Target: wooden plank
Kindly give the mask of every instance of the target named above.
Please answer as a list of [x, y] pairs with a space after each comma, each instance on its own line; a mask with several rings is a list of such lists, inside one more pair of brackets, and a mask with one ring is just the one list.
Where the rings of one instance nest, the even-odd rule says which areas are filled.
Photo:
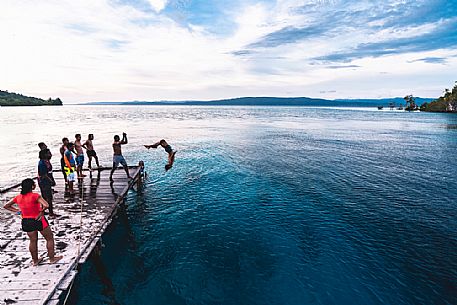
[[[45, 240], [40, 235], [38, 243], [39, 256], [46, 258], [43, 263], [36, 267], [31, 266], [31, 258], [28, 248], [29, 241], [27, 235], [20, 230], [20, 217], [5, 210], [0, 210], [0, 228], [2, 232], [0, 239], [0, 288], [1, 302], [11, 301], [17, 304], [58, 304], [63, 291], [69, 287], [77, 273], [75, 267], [86, 260], [115, 214], [119, 205], [123, 200], [131, 186], [132, 182], [126, 179], [125, 173], [120, 170], [114, 173], [114, 183], [109, 182], [110, 170], [101, 170], [100, 172], [89, 174], [75, 186], [76, 195], [72, 197], [66, 196], [64, 180], [56, 173], [56, 183], [54, 199], [54, 211], [61, 216], [54, 219], [48, 219], [54, 234], [57, 254], [65, 256], [59, 263], [51, 265], [46, 257]], [[17, 186], [1, 193], [2, 202], [16, 196], [19, 190]], [[138, 167], [130, 167], [131, 176], [136, 176], [139, 172]]]

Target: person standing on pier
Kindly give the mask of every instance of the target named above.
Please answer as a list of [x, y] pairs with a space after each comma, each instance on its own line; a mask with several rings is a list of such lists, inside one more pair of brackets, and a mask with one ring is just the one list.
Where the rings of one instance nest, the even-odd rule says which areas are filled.
[[73, 154], [74, 143], [69, 142], [67, 145], [64, 155], [65, 168], [64, 166], [64, 168], [66, 173], [69, 190], [70, 195], [74, 195], [75, 193], [73, 188], [73, 184], [75, 180], [75, 160]]
[[38, 164], [38, 182], [42, 196], [49, 206], [49, 217], [52, 218], [59, 216], [53, 212], [53, 192], [52, 187], [56, 185], [52, 172], [52, 165], [50, 161], [52, 155], [49, 149], [42, 149], [39, 154], [39, 158], [40, 160]]
[[61, 166], [61, 170], [63, 174], [65, 181], [66, 184], [67, 182], [67, 177], [65, 169], [65, 165], [64, 154], [67, 149], [67, 146], [69, 142], [69, 139], [65, 137], [62, 140], [63, 145], [60, 147], [59, 151], [61, 155], [61, 158], [60, 162]]
[[114, 143], [112, 144], [113, 150], [113, 167], [110, 174], [110, 181], [113, 181], [113, 174], [115, 170], [119, 165], [120, 164], [122, 165], [126, 173], [128, 178], [131, 179], [131, 177], [129, 173], [128, 166], [122, 154], [121, 145], [127, 144], [128, 142], [126, 133], [123, 133], [123, 137], [121, 141], [118, 135], [114, 135]]
[[96, 162], [97, 166], [97, 169], [100, 169], [98, 157], [94, 149], [93, 144], [94, 135], [89, 133], [88, 138], [82, 146], [82, 147], [86, 149], [86, 153], [88, 157], [88, 166], [89, 170], [92, 170], [92, 166], [91, 168], [92, 162], [92, 158], [94, 158]]
[[83, 174], [84, 154], [83, 147], [81, 143], [81, 134], [76, 134], [75, 136], [75, 140], [74, 145], [76, 152], [76, 162], [77, 167], [76, 169], [79, 180], [86, 176]]
[[[30, 239], [29, 248], [32, 258], [33, 266], [39, 265], [43, 259], [38, 257], [38, 230], [46, 241], [47, 250], [50, 263], [54, 264], [64, 257], [62, 256], [55, 256], [55, 245], [53, 233], [44, 215], [44, 211], [49, 207], [48, 203], [38, 194], [33, 192], [36, 186], [34, 181], [29, 178], [22, 181], [21, 186], [21, 193], [14, 198], [8, 201], [4, 206], [4, 208], [12, 212], [22, 215], [22, 230], [26, 232]], [[15, 203], [19, 208], [14, 207]]]

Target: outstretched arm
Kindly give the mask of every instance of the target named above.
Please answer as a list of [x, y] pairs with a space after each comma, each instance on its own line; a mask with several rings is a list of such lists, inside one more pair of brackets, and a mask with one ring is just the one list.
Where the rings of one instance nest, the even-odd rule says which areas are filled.
[[160, 142], [156, 142], [158, 143], [155, 143], [151, 145], [143, 145], [148, 149], [153, 148], [157, 148], [160, 144]]

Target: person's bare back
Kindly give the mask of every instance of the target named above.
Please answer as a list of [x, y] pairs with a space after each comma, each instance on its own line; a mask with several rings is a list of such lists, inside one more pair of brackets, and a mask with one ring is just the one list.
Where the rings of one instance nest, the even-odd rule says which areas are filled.
[[118, 166], [121, 163], [129, 179], [131, 178], [129, 173], [128, 166], [123, 156], [122, 155], [121, 145], [129, 143], [128, 142], [126, 133], [123, 133], [123, 136], [122, 141], [117, 134], [114, 137], [114, 141], [112, 145], [113, 147], [113, 166], [110, 175], [110, 181], [113, 181], [113, 174], [115, 170]]

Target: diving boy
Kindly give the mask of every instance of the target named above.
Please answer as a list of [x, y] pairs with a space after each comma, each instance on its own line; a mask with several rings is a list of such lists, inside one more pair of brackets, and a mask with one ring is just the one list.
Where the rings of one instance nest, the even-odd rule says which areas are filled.
[[168, 162], [165, 166], [165, 170], [167, 171], [172, 168], [175, 159], [175, 155], [177, 151], [172, 149], [172, 147], [163, 139], [158, 142], [154, 144], [150, 145], [143, 145], [148, 149], [153, 148], [157, 148], [159, 145], [163, 147], [166, 153], [167, 152], [168, 154]]

